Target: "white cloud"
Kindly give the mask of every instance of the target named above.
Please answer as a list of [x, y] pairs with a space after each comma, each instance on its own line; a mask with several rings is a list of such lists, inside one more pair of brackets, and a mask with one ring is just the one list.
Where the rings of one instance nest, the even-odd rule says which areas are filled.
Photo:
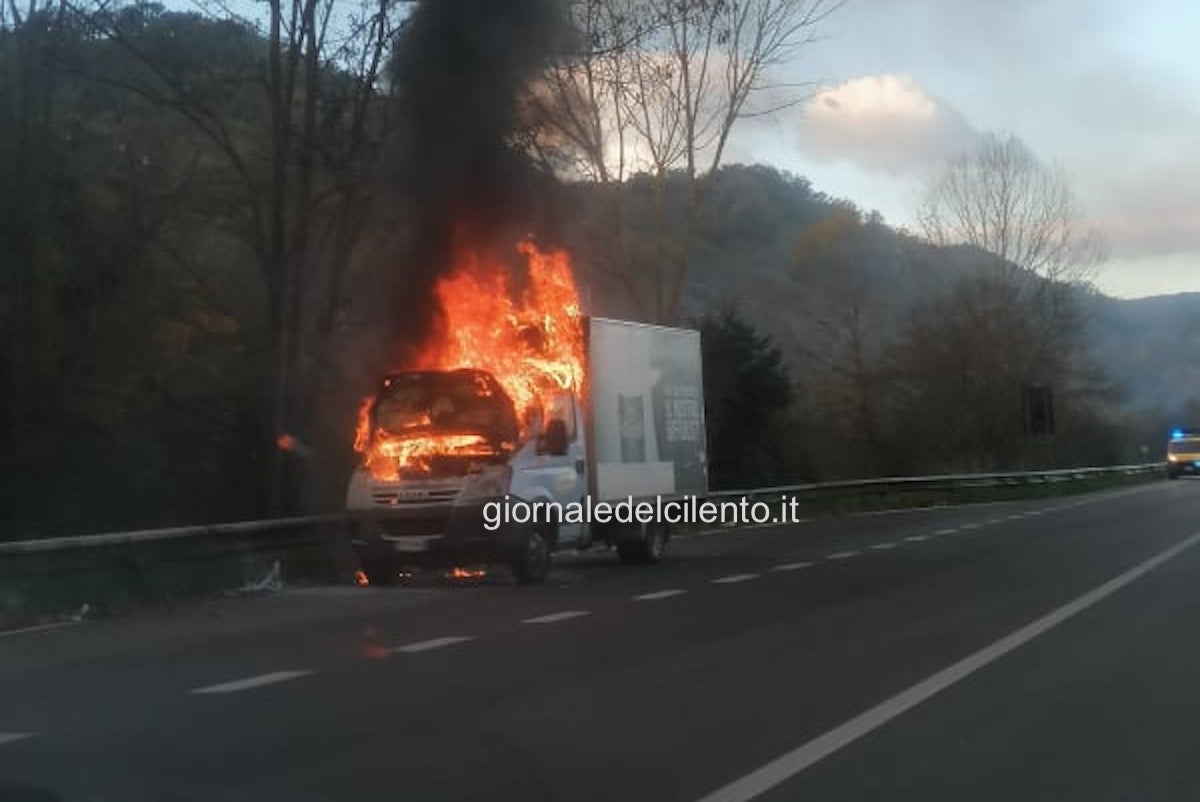
[[907, 75], [880, 74], [856, 77], [820, 90], [803, 106], [799, 130], [799, 146], [806, 155], [822, 161], [850, 161], [872, 171], [894, 174], [924, 173], [950, 156], [971, 146], [979, 134], [953, 107], [932, 95]]

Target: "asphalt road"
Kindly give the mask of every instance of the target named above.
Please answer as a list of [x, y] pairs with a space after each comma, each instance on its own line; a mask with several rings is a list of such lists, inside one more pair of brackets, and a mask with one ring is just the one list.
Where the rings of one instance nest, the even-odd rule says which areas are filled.
[[661, 566], [627, 568], [607, 553], [563, 558], [545, 587], [521, 588], [496, 580], [470, 586], [383, 589], [321, 588], [200, 604], [123, 619], [0, 635], [0, 801], [185, 802], [348, 800], [605, 800], [669, 802], [904, 800], [1200, 800], [1200, 535], [1200, 481], [1180, 481], [1068, 498], [854, 517], [676, 540]]

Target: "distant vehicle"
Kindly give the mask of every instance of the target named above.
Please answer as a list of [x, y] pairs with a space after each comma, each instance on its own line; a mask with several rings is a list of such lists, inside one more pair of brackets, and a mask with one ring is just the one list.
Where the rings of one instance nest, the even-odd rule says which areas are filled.
[[1167, 474], [1169, 479], [1176, 479], [1183, 474], [1200, 475], [1200, 430], [1192, 429], [1177, 429], [1172, 432], [1167, 448]]
[[[386, 377], [367, 408], [365, 459], [352, 476], [347, 493], [353, 544], [368, 582], [388, 584], [407, 568], [450, 567], [506, 563], [521, 583], [541, 583], [548, 573], [551, 551], [562, 548], [586, 549], [594, 543], [612, 544], [625, 563], [656, 563], [662, 556], [669, 533], [665, 521], [551, 520], [547, 505], [582, 509], [599, 502], [614, 504], [702, 495], [708, 484], [699, 332], [598, 318], [584, 320], [586, 377], [582, 394], [560, 391], [540, 400], [542, 408], [523, 424], [511, 398], [489, 372], [479, 369], [404, 372]], [[527, 520], [534, 503], [543, 505], [540, 520]]]

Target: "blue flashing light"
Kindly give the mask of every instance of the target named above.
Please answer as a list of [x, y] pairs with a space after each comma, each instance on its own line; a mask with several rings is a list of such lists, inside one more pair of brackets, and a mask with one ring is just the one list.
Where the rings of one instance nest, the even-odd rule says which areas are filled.
[[1179, 439], [1183, 438], [1185, 433], [1182, 429], [1177, 428], [1171, 431], [1171, 439]]

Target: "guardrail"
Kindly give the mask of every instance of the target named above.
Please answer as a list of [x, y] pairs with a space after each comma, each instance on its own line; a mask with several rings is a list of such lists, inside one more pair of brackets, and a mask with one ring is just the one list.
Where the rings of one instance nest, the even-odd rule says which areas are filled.
[[1165, 470], [1165, 462], [1139, 464], [1016, 472], [1006, 472], [861, 479], [777, 486], [739, 490], [713, 491], [707, 494], [708, 498], [787, 496], [812, 496], [844, 494], [863, 495], [1027, 486], [1109, 477], [1122, 477], [1155, 474]]
[[324, 514], [206, 525], [140, 530], [90, 535], [5, 542], [0, 542], [0, 554], [44, 552], [80, 548], [129, 544], [206, 536], [236, 535], [277, 530], [323, 523], [336, 523], [344, 521], [344, 514]]
[[[0, 543], [0, 629], [81, 610], [112, 611], [233, 589], [256, 590], [275, 586], [280, 581], [326, 581], [350, 578], [356, 565], [344, 532], [348, 517], [341, 513]], [[712, 492], [704, 496], [711, 500], [746, 498], [754, 501], [794, 497], [808, 514], [1029, 496], [1033, 487], [1044, 493], [1061, 492], [1063, 482], [1134, 480], [1163, 472], [1164, 463], [1143, 464], [1041, 471], [883, 478], [788, 485]]]
[[343, 527], [343, 514], [299, 517], [0, 543], [0, 630], [64, 617], [118, 612], [148, 606], [169, 606], [180, 600], [228, 592], [269, 590], [287, 583], [340, 581], [351, 575], [356, 566]]

